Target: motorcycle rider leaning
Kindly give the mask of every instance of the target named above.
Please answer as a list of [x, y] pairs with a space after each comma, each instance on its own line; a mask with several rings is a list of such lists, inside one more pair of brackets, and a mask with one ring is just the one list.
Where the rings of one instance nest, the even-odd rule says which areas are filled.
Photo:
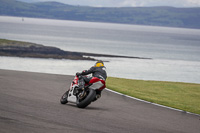
[[[107, 76], [106, 69], [104, 65], [103, 61], [100, 60], [96, 62], [94, 66], [92, 66], [89, 70], [85, 70], [80, 73], [78, 73], [80, 72], [76, 73], [76, 75], [82, 77], [79, 80], [79, 86], [78, 90], [83, 90], [84, 88], [85, 83], [87, 83], [88, 84], [93, 77], [96, 77], [105, 81], [106, 81]], [[95, 100], [101, 97], [101, 91], [97, 91], [97, 95]], [[92, 77], [89, 77], [83, 75], [89, 75], [87, 74], [92, 74]], [[80, 76], [81, 74], [82, 76]]]

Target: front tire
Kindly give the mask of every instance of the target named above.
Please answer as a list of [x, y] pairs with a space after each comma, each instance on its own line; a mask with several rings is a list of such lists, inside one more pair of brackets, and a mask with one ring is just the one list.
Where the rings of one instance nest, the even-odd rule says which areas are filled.
[[68, 103], [68, 99], [67, 101], [68, 97], [68, 95], [69, 91], [66, 91], [61, 98], [60, 101], [61, 104], [65, 104]]
[[90, 89], [85, 99], [81, 101], [80, 102], [78, 98], [77, 101], [77, 107], [82, 108], [84, 108], [88, 106], [94, 99], [96, 95], [96, 91], [92, 89]]

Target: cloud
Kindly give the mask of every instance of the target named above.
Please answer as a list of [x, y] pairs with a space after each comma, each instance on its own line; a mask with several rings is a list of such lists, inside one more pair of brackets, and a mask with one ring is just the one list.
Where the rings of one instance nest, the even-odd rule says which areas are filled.
[[95, 6], [112, 7], [125, 7], [123, 6], [130, 7], [135, 7], [154, 6], [165, 6], [182, 7], [199, 7], [200, 5], [200, 0], [66, 0], [60, 0], [64, 2], [71, 2], [82, 5], [82, 4], [91, 6]]
[[200, 0], [123, 0], [123, 2], [121, 2], [121, 6], [129, 6], [136, 7], [140, 6], [138, 7], [149, 6], [166, 6], [181, 7], [199, 7], [200, 5]]
[[200, 6], [200, 0], [185, 0], [187, 5], [193, 5]]
[[[61, 2], [66, 4], [77, 5], [91, 6], [100, 7], [139, 7], [160, 6], [165, 6], [182, 7], [200, 7], [200, 0], [30, 0], [33, 1], [54, 1]], [[23, 1], [31, 1], [29, 0], [20, 0]]]

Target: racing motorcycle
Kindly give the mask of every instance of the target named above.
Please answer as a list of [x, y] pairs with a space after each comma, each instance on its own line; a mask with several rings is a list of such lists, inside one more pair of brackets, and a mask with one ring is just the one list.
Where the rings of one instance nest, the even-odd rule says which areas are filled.
[[99, 96], [100, 98], [99, 92], [100, 92], [106, 87], [105, 82], [105, 81], [96, 77], [93, 77], [88, 84], [85, 84], [83, 89], [78, 89], [80, 84], [80, 80], [78, 80], [82, 78], [82, 76], [78, 76], [76, 75], [70, 86], [69, 90], [66, 91], [62, 96], [60, 100], [61, 105], [62, 104], [65, 104], [69, 102], [71, 103], [75, 103], [79, 108], [84, 108], [88, 106], [92, 102], [96, 101]]

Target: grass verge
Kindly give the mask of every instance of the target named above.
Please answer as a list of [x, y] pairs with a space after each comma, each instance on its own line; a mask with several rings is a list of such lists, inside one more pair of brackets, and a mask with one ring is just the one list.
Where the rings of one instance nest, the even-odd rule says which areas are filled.
[[173, 82], [153, 81], [136, 80], [128, 79], [117, 78], [109, 77], [106, 82], [107, 88], [130, 96], [145, 100], [151, 102], [167, 106], [186, 111], [198, 114], [200, 114], [200, 84], [187, 83]]

